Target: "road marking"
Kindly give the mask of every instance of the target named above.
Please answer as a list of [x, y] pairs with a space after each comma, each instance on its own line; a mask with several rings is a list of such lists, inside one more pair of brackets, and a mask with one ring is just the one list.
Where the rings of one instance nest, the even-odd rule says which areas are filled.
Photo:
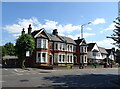
[[5, 68], [4, 68], [4, 70], [9, 70]]
[[20, 71], [16, 69], [13, 70], [16, 72], [26, 72], [24, 71]]
[[19, 73], [18, 73], [14, 73], [18, 75], [24, 75]]
[[13, 70], [16, 72], [18, 72], [18, 70], [16, 69]]

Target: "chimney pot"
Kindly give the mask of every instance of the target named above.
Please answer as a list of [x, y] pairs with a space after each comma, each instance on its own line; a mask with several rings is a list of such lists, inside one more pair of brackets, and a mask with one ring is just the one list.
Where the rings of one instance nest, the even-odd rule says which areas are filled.
[[29, 25], [28, 32], [28, 34], [32, 35], [31, 34], [32, 28], [30, 23]]
[[58, 35], [57, 29], [54, 29], [52, 34], [54, 35]]
[[22, 32], [23, 35], [25, 32], [23, 27]]

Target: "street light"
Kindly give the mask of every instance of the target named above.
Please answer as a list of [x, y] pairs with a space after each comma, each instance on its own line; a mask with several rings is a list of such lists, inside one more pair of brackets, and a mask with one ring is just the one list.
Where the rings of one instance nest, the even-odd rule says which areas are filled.
[[93, 22], [89, 22], [86, 24], [81, 25], [81, 40], [83, 37], [83, 26], [87, 25], [92, 23]]

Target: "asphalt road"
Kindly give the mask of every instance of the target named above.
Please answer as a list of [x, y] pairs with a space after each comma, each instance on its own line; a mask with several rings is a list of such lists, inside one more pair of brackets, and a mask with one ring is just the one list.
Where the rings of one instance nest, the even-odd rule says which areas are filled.
[[87, 69], [76, 69], [58, 70], [46, 70], [36, 69], [32, 69], [29, 71], [25, 70], [25, 71], [19, 69], [11, 68], [3, 68], [2, 71], [2, 87], [35, 87], [39, 88], [44, 87], [120, 87], [110, 81], [118, 78], [118, 68], [111, 68], [103, 69], [105, 68]]

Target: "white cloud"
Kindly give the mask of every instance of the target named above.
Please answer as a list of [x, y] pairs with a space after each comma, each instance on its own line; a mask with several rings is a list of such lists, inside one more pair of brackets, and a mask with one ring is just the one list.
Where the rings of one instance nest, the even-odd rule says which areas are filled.
[[89, 27], [87, 27], [86, 30], [91, 31], [89, 30], [93, 30]]
[[105, 31], [100, 31], [100, 33], [103, 33]]
[[41, 29], [42, 28], [46, 28], [44, 29], [49, 30], [58, 29], [58, 32], [63, 35], [63, 33], [70, 33], [76, 30], [81, 30], [81, 25], [66, 24], [66, 25], [59, 24], [58, 22], [49, 20], [43, 20], [46, 22], [43, 24], [41, 24], [38, 20], [37, 18], [33, 17], [29, 19], [18, 19], [18, 23], [17, 24], [7, 25], [3, 27], [3, 29], [11, 33], [16, 34], [20, 34], [23, 28], [25, 28], [25, 32], [29, 32], [28, 31], [27, 29], [30, 23], [32, 26], [32, 31]]
[[[97, 35], [94, 33], [83, 33], [83, 38], [91, 37], [92, 36]], [[81, 34], [77, 34], [75, 35], [70, 35], [66, 36], [69, 37], [75, 40], [78, 39], [79, 36], [80, 38]]]
[[13, 34], [14, 37], [18, 38], [21, 34]]
[[99, 18], [95, 19], [93, 22], [92, 20], [92, 24], [96, 24], [94, 25], [105, 23], [106, 22], [104, 18]]
[[36, 19], [38, 18], [34, 18], [34, 17], [30, 19], [19, 19], [17, 24], [7, 25], [4, 27], [2, 28], [5, 30], [11, 33], [21, 33], [22, 29], [25, 28], [26, 33], [28, 30], [27, 29], [29, 25], [30, 24], [31, 24], [33, 29], [38, 29], [40, 22]]
[[[98, 46], [106, 48], [110, 48], [115, 47], [112, 43], [113, 43], [115, 42], [111, 39], [104, 39], [106, 40], [96, 41], [92, 41], [93, 43], [96, 42]], [[89, 43], [91, 43], [90, 41]]]
[[115, 28], [115, 23], [113, 23], [109, 25], [108, 27], [109, 28], [103, 29], [107, 31], [108, 30], [114, 30]]

